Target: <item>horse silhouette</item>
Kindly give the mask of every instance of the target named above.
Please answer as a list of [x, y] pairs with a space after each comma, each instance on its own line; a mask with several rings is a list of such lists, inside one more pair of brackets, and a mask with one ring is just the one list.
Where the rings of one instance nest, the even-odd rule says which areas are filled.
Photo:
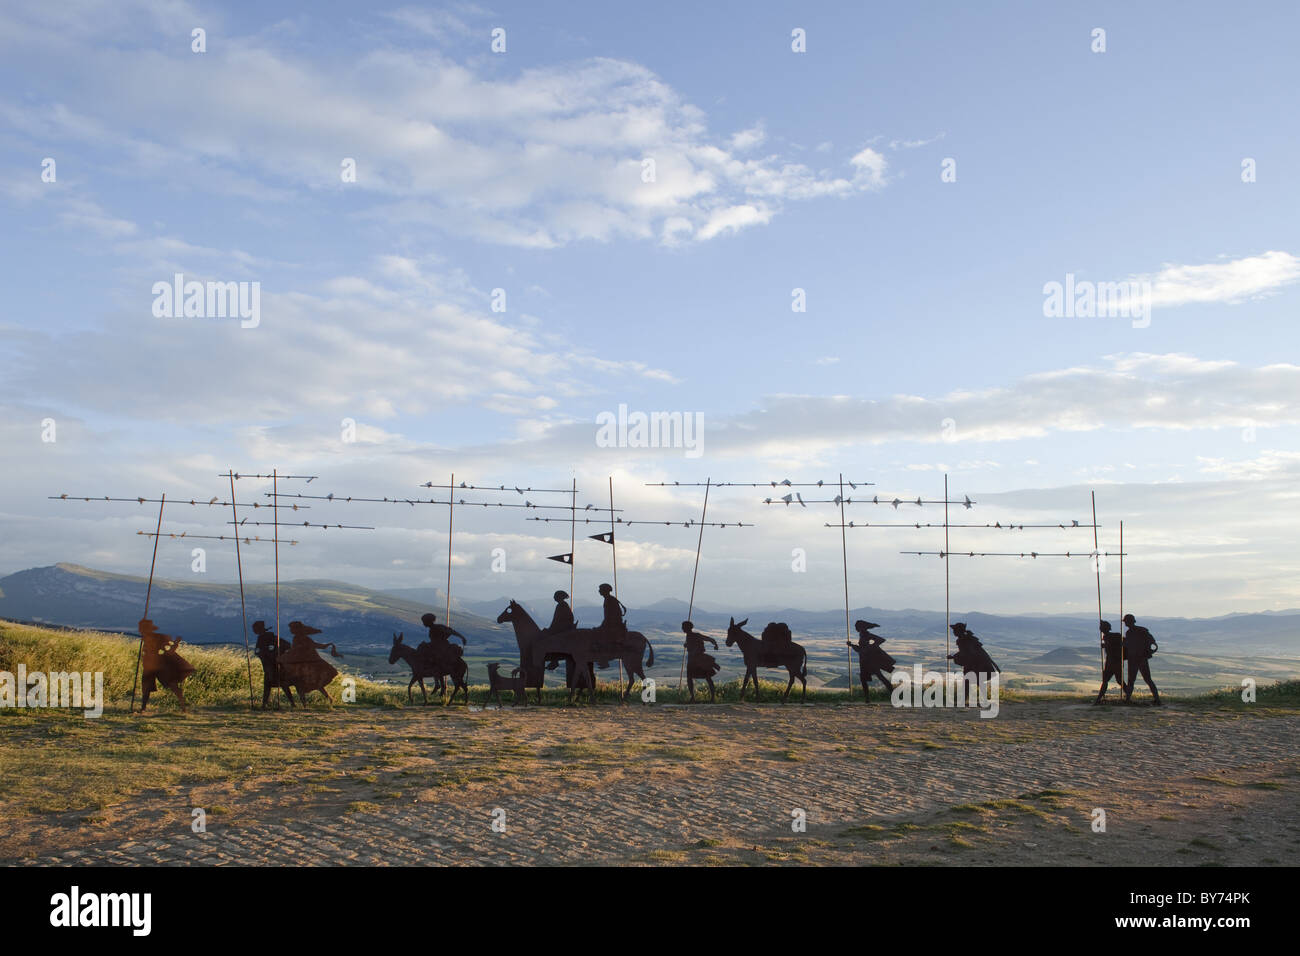
[[640, 632], [632, 631], [610, 633], [601, 628], [588, 629], [582, 628], [565, 633], [540, 635], [531, 642], [532, 663], [539, 668], [548, 655], [568, 653], [574, 661], [575, 680], [569, 691], [569, 702], [573, 701], [579, 681], [587, 688], [590, 702], [595, 702], [595, 686], [591, 676], [593, 663], [605, 669], [612, 660], [621, 660], [627, 675], [627, 686], [620, 689], [620, 700], [626, 700], [636, 679], [645, 679], [642, 661], [643, 656], [648, 649], [649, 656], [644, 666], [654, 667], [654, 653], [652, 645]]
[[393, 645], [389, 657], [389, 664], [395, 664], [399, 658], [404, 660], [411, 669], [413, 675], [408, 685], [408, 701], [413, 702], [412, 689], [417, 680], [421, 686], [424, 703], [428, 704], [427, 690], [424, 683], [424, 677], [433, 677], [441, 697], [446, 698], [446, 676], [452, 676], [454, 687], [450, 700], [446, 700], [447, 705], [454, 702], [457, 693], [463, 691], [466, 704], [470, 701], [466, 679], [468, 668], [463, 659], [458, 658], [451, 662], [442, 661], [426, 647], [416, 648], [404, 644], [404, 633], [394, 635]]
[[[519, 603], [512, 599], [496, 620], [498, 624], [509, 622], [512, 626], [520, 653], [520, 664], [526, 688], [535, 688], [537, 692], [537, 703], [541, 704], [541, 691], [544, 684], [545, 669], [541, 664], [535, 664], [532, 659], [532, 645], [543, 633], [534, 620]], [[572, 654], [556, 652], [548, 655], [543, 663], [553, 663], [564, 662], [566, 666], [566, 686], [572, 690], [575, 686]]]
[[792, 641], [777, 641], [778, 637], [789, 634], [789, 627], [773, 622], [764, 629], [762, 639], [756, 638], [743, 629], [747, 618], [738, 623], [732, 617], [727, 631], [726, 646], [740, 645], [746, 669], [740, 695], [741, 701], [751, 678], [755, 687], [755, 700], [760, 700], [757, 668], [762, 667], [772, 668], [785, 667], [790, 678], [781, 701], [786, 701], [795, 680], [799, 678], [806, 699], [807, 655], [803, 646]]

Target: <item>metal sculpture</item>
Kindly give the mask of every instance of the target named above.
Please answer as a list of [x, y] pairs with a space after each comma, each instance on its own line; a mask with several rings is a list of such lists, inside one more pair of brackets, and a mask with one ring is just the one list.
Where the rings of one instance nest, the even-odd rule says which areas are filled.
[[749, 618], [736, 622], [733, 617], [730, 622], [725, 642], [728, 647], [739, 645], [746, 668], [740, 694], [742, 702], [748, 685], [752, 679], [755, 689], [755, 700], [761, 700], [757, 668], [786, 668], [789, 678], [787, 686], [782, 696], [782, 702], [786, 701], [796, 678], [802, 683], [803, 697], [806, 701], [807, 681], [807, 652], [801, 645], [792, 641], [789, 627], [785, 623], [771, 622], [764, 630], [761, 638], [756, 638], [743, 629]]

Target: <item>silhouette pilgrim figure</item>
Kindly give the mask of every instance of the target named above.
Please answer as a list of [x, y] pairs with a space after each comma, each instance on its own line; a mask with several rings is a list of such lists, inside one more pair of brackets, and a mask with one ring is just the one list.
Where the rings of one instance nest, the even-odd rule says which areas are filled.
[[158, 631], [151, 619], [141, 619], [138, 625], [142, 640], [141, 656], [142, 692], [141, 714], [145, 712], [150, 697], [160, 683], [177, 697], [183, 711], [187, 709], [182, 686], [185, 679], [195, 671], [195, 667], [178, 654], [176, 650], [181, 640]]
[[1148, 629], [1136, 623], [1134, 615], [1126, 614], [1122, 621], [1128, 627], [1123, 639], [1124, 654], [1128, 662], [1128, 679], [1124, 687], [1124, 701], [1130, 702], [1137, 676], [1139, 672], [1152, 693], [1154, 705], [1160, 706], [1161, 702], [1159, 694], [1150, 672], [1149, 665], [1150, 657], [1156, 653], [1158, 646]]
[[878, 678], [885, 687], [887, 694], [893, 691], [893, 684], [884, 672], [893, 670], [897, 661], [880, 646], [887, 639], [869, 632], [880, 625], [863, 620], [859, 620], [854, 623], [860, 639], [858, 644], [846, 640], [847, 645], [858, 653], [860, 665], [860, 681], [865, 700], [869, 703], [869, 686], [873, 677]]
[[[553, 595], [556, 605], [550, 625], [542, 630], [543, 635], [561, 634], [570, 632], [576, 629], [577, 625], [576, 620], [568, 603], [569, 595], [564, 590], [556, 590]], [[559, 659], [552, 659], [546, 666], [546, 670], [555, 670], [559, 663]], [[568, 674], [567, 684], [572, 685], [572, 675]]]
[[318, 643], [311, 636], [322, 632], [297, 620], [288, 624], [293, 637], [291, 648], [282, 655], [279, 662], [282, 668], [285, 682], [297, 689], [300, 701], [305, 708], [307, 694], [319, 690], [332, 705], [333, 701], [326, 688], [339, 673], [336, 668], [317, 653], [318, 649], [329, 649], [333, 657], [342, 658], [333, 643]]
[[[1000, 674], [1000, 670], [974, 633], [968, 630], [964, 621], [950, 625], [958, 648], [957, 652], [947, 656], [962, 668], [964, 676], [974, 674], [977, 694], [982, 674], [986, 680], [996, 671]], [[975, 703], [967, 699], [968, 706]]]
[[[417, 653], [427, 651], [440, 661], [463, 657], [463, 647], [467, 646], [467, 640], [463, 635], [449, 626], [437, 623], [436, 615], [432, 613], [425, 613], [420, 621], [428, 630], [428, 639], [417, 647]], [[457, 647], [449, 640], [453, 636], [460, 638], [462, 647]]]
[[1107, 691], [1110, 680], [1113, 676], [1122, 694], [1125, 684], [1122, 671], [1123, 651], [1123, 639], [1120, 634], [1112, 631], [1112, 626], [1109, 621], [1102, 620], [1098, 623], [1101, 634], [1101, 642], [1105, 652], [1101, 687], [1094, 702], [1095, 706], [1101, 704]]
[[695, 630], [692, 622], [688, 620], [682, 623], [682, 629], [685, 635], [685, 645], [687, 658], [686, 669], [690, 703], [695, 702], [694, 687], [694, 680], [699, 679], [705, 680], [709, 689], [711, 703], [715, 702], [716, 695], [713, 677], [721, 668], [714, 657], [705, 651], [704, 645], [706, 641], [712, 644], [715, 650], [719, 649], [717, 641], [711, 637]]
[[604, 583], [597, 588], [603, 599], [603, 617], [601, 627], [609, 636], [620, 636], [627, 633], [627, 629], [624, 619], [627, 612], [626, 606], [613, 595], [611, 585]]
[[287, 646], [282, 646], [275, 632], [267, 628], [263, 620], [253, 622], [252, 629], [257, 636], [256, 647], [256, 654], [262, 665], [264, 681], [262, 704], [264, 710], [269, 709], [269, 701], [272, 689], [279, 686], [288, 697], [291, 707], [295, 706], [291, 690], [284, 677], [283, 669], [278, 659], [280, 653], [287, 650]]
[[577, 625], [572, 610], [568, 604], [569, 595], [564, 590], [556, 590], [553, 595], [556, 605], [550, 625], [542, 631], [546, 634], [555, 634], [564, 633], [576, 629]]

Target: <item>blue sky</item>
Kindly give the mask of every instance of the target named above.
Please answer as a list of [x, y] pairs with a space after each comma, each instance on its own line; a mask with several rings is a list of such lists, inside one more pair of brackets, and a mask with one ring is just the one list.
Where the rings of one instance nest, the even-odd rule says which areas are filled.
[[[600, 493], [611, 473], [630, 517], [690, 517], [698, 501], [643, 488], [643, 482], [863, 476], [883, 492], [938, 497], [945, 470], [986, 521], [1080, 519], [1095, 488], [1107, 536], [1123, 516], [1133, 553], [1125, 585], [1155, 612], [1208, 614], [1300, 606], [1293, 511], [1300, 464], [1296, 314], [1300, 260], [1295, 35], [1300, 16], [1291, 4], [930, 5], [914, 9], [763, 4], [658, 5], [633, 12], [598, 4], [434, 5], [104, 3], [10, 4], [0, 16], [0, 238], [6, 293], [0, 324], [0, 438], [6, 451], [0, 572], [63, 559], [140, 572], [139, 510], [44, 502], [51, 491], [211, 496], [223, 468], [310, 470], [337, 493], [402, 494], [453, 469], [473, 482], [579, 483]], [[733, 491], [714, 500], [722, 516], [762, 526], [707, 538], [702, 604], [829, 606], [839, 600], [838, 541], [811, 511], [769, 509]], [[382, 526], [344, 542], [318, 534], [293, 553], [295, 574], [413, 587], [440, 581], [444, 513], [331, 508], [331, 520]], [[468, 518], [457, 540], [458, 587], [469, 597], [547, 594], [559, 567], [540, 560], [568, 538], [507, 516]], [[957, 595], [987, 611], [1086, 610], [1093, 599], [1086, 562], [967, 561]], [[922, 533], [879, 530], [852, 544], [853, 603], [938, 607], [933, 568], [904, 562], [897, 550], [938, 546]], [[260, 282], [261, 324], [153, 317], [151, 287], [177, 272], [199, 280]], [[621, 587], [635, 604], [688, 589], [694, 535], [666, 528], [620, 541]], [[703, 414], [705, 454], [595, 446], [595, 417], [618, 407]], [[1121, 318], [1046, 318], [1043, 286], [1070, 273], [1084, 281], [1150, 281], [1154, 300], [1149, 328]], [[605, 554], [594, 544], [578, 558], [593, 592]], [[190, 574], [188, 548], [159, 553], [170, 576]], [[214, 549], [206, 574], [228, 581], [234, 559]], [[487, 568], [493, 546], [513, 556], [504, 579]], [[220, 523], [210, 513], [183, 516], [194, 533]], [[810, 553], [807, 575], [789, 569], [794, 547]], [[341, 419], [357, 421], [359, 442], [340, 442]], [[965, 539], [970, 547], [1007, 550], [996, 536]], [[344, 157], [357, 160], [357, 182], [339, 180]], [[806, 30], [807, 52], [791, 52], [791, 29]], [[207, 52], [191, 52], [193, 28], [206, 29]], [[57, 442], [40, 441], [44, 418], [58, 422]], [[495, 27], [506, 29], [506, 53], [489, 49]], [[43, 158], [57, 160], [57, 181], [41, 181]], [[807, 312], [791, 312], [793, 289], [805, 290]], [[956, 160], [957, 182], [940, 181], [944, 160]], [[656, 160], [656, 182], [641, 182], [644, 159]], [[1066, 549], [1048, 534], [1023, 547]], [[1094, 28], [1106, 30], [1106, 52], [1092, 52]]]

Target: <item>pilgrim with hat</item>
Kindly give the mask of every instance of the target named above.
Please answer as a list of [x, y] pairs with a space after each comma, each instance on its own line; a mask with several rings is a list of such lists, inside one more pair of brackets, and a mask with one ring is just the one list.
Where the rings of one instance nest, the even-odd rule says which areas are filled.
[[878, 678], [885, 687], [887, 692], [894, 690], [892, 682], [886, 675], [885, 671], [892, 671], [897, 661], [880, 646], [887, 639], [869, 632], [880, 625], [863, 620], [859, 620], [854, 623], [860, 639], [858, 644], [846, 640], [847, 645], [858, 653], [860, 664], [860, 681], [865, 697], [869, 702], [869, 687], [872, 677]]
[[694, 703], [694, 679], [705, 679], [710, 692], [710, 703], [714, 702], [716, 697], [713, 676], [721, 669], [714, 657], [706, 652], [704, 646], [705, 641], [712, 643], [714, 650], [718, 649], [717, 641], [711, 637], [695, 630], [692, 621], [682, 621], [682, 629], [685, 635], [686, 661], [686, 670], [690, 701]]
[[289, 626], [293, 638], [291, 648], [279, 658], [284, 682], [297, 688], [300, 700], [305, 706], [307, 694], [316, 690], [320, 691], [332, 702], [326, 688], [338, 674], [337, 669], [317, 653], [318, 649], [329, 648], [333, 657], [341, 657], [333, 643], [318, 643], [310, 636], [322, 632], [299, 621], [292, 621]]
[[141, 654], [142, 693], [141, 714], [145, 711], [150, 697], [160, 683], [177, 697], [183, 711], [187, 708], [183, 693], [183, 682], [196, 668], [176, 652], [181, 638], [173, 638], [158, 631], [151, 619], [139, 620], [138, 627], [142, 639]]
[[1140, 673], [1152, 694], [1154, 705], [1161, 705], [1160, 697], [1151, 675], [1149, 667], [1149, 658], [1156, 653], [1158, 646], [1148, 629], [1136, 623], [1134, 615], [1126, 614], [1122, 620], [1127, 627], [1123, 640], [1124, 655], [1128, 663], [1128, 679], [1124, 687], [1124, 700], [1130, 702], [1137, 676]]

